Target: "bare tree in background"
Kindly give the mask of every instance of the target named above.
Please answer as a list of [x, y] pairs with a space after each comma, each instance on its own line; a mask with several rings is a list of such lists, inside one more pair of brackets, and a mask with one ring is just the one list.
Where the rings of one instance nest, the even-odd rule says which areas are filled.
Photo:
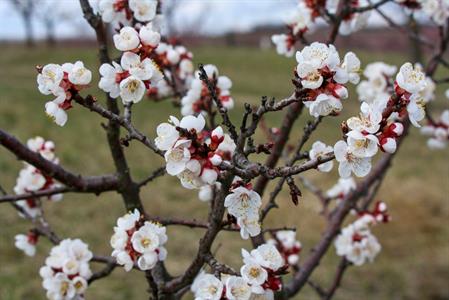
[[36, 5], [39, 1], [40, 0], [9, 0], [11, 3], [21, 15], [25, 28], [26, 40], [26, 44], [29, 48], [30, 47], [34, 46], [33, 32], [32, 23], [33, 12], [34, 12]]

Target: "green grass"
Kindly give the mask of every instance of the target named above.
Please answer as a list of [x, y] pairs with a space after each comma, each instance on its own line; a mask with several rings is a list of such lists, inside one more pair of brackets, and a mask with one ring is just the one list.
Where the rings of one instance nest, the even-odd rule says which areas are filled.
[[[384, 248], [374, 264], [350, 268], [335, 299], [447, 299], [449, 295], [447, 284], [449, 277], [448, 176], [447, 151], [429, 151], [425, 145], [425, 138], [420, 136], [416, 129], [412, 129], [411, 136], [405, 143], [377, 198], [387, 202], [393, 219], [391, 223], [373, 229]], [[64, 128], [58, 127], [45, 117], [42, 106], [49, 98], [40, 94], [36, 87], [34, 65], [80, 60], [93, 70], [97, 69], [96, 52], [89, 48], [23, 49], [16, 47], [3, 47], [0, 59], [0, 128], [7, 130], [23, 141], [36, 135], [55, 141], [62, 165], [71, 170], [87, 175], [97, 175], [114, 172], [101, 122], [102, 118], [78, 106], [69, 111], [69, 121]], [[292, 88], [290, 81], [295, 63], [293, 59], [282, 58], [270, 51], [261, 51], [251, 48], [204, 48], [194, 49], [196, 62], [217, 64], [221, 73], [230, 77], [234, 84], [232, 91], [238, 107], [231, 115], [238, 122], [243, 102], [257, 103], [262, 95], [280, 98], [290, 95]], [[61, 237], [80, 237], [88, 243], [96, 254], [110, 254], [109, 240], [115, 220], [124, 213], [124, 205], [115, 193], [105, 193], [100, 196], [67, 194], [62, 202], [54, 204], [45, 203], [47, 217]], [[51, 246], [44, 238], [38, 243], [38, 254], [32, 260], [13, 247], [14, 235], [29, 230], [29, 222], [19, 218], [12, 208], [5, 204], [0, 209], [0, 299], [46, 299], [38, 272]], [[165, 176], [144, 188], [142, 198], [147, 211], [152, 214], [205, 219], [208, 206], [197, 200], [196, 192], [183, 189], [175, 178]], [[325, 224], [317, 214], [319, 207], [315, 198], [306, 192], [298, 207], [293, 207], [285, 191], [279, 200], [280, 209], [273, 211], [267, 220], [270, 225], [298, 226], [298, 236], [304, 246], [302, 257], [307, 256], [311, 247], [317, 242]], [[126, 273], [120, 267], [108, 278], [97, 282], [88, 288], [87, 299], [147, 299], [145, 277], [139, 272]], [[181, 274], [195, 253], [202, 230], [169, 227], [169, 236], [167, 265], [172, 274]], [[171, 115], [180, 115], [167, 101], [155, 104], [145, 100], [135, 106], [133, 117], [138, 127], [151, 138], [155, 136], [155, 126]], [[164, 163], [160, 160], [135, 141], [126, 150], [135, 179], [141, 179]], [[219, 248], [218, 258], [238, 268], [241, 264], [240, 247], [250, 247], [249, 242], [241, 240], [237, 233], [222, 233], [213, 248]], [[352, 97], [345, 101], [345, 113], [335, 118], [328, 118], [315, 136], [330, 144], [339, 139], [339, 123], [358, 110], [358, 102], [352, 89]], [[0, 182], [11, 192], [17, 174], [22, 165], [9, 153], [0, 148]], [[338, 260], [332, 248], [313, 276], [314, 280], [328, 287]], [[364, 64], [378, 59], [399, 65], [406, 60], [399, 55], [388, 53], [358, 53]], [[337, 178], [334, 170], [331, 174], [319, 174], [312, 170], [309, 177], [327, 190]], [[299, 138], [304, 122], [310, 118], [306, 113], [295, 127], [292, 137]], [[266, 122], [271, 126], [278, 126], [283, 113], [273, 113]], [[307, 286], [297, 299], [316, 299], [314, 292]], [[94, 86], [86, 92], [98, 95], [99, 101], [104, 102], [103, 96]], [[441, 87], [438, 94], [442, 99]]]

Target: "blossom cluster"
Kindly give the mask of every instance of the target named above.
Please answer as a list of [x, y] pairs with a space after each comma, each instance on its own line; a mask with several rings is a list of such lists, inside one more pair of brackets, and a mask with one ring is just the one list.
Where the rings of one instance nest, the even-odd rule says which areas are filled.
[[131, 103], [137, 103], [141, 101], [146, 92], [157, 85], [157, 83], [163, 79], [163, 75], [156, 63], [149, 57], [150, 55], [158, 45], [160, 41], [160, 34], [156, 31], [154, 31], [151, 22], [148, 25], [142, 26], [138, 32], [132, 27], [127, 26], [122, 28], [113, 38], [115, 47], [119, 50], [124, 52], [121, 58], [120, 64], [112, 61], [112, 64], [106, 63], [101, 66], [99, 70], [101, 77], [99, 84], [100, 89], [108, 93], [112, 99], [120, 96], [124, 104]]
[[373, 225], [390, 221], [390, 217], [387, 212], [386, 204], [382, 202], [377, 202], [375, 208], [372, 212], [363, 212], [359, 214], [359, 218], [354, 222], [343, 229], [336, 239], [334, 244], [335, 244], [337, 255], [345, 257], [347, 260], [355, 265], [359, 266], [367, 262], [372, 262], [380, 251], [381, 247], [375, 236], [371, 232], [369, 227]]
[[296, 266], [299, 261], [299, 254], [302, 249], [301, 243], [296, 239], [296, 232], [291, 230], [281, 230], [283, 231], [278, 231], [274, 234], [274, 238], [267, 241], [269, 243], [275, 245], [278, 250], [284, 259], [284, 263], [292, 266]]
[[264, 244], [249, 252], [242, 248], [243, 264], [240, 270], [240, 276], [232, 276], [221, 273], [221, 280], [213, 275], [202, 272], [196, 278], [190, 289], [194, 294], [196, 300], [217, 300], [221, 299], [238, 300], [247, 300], [251, 298], [260, 297], [267, 299], [274, 299], [274, 292], [281, 289], [282, 285], [280, 276], [285, 274], [287, 267], [284, 263], [284, 259], [276, 248], [276, 247], [270, 244]]
[[130, 271], [133, 267], [135, 263], [140, 270], [149, 270], [153, 268], [157, 262], [165, 260], [167, 255], [167, 251], [164, 246], [167, 241], [166, 228], [156, 223], [145, 221], [143, 217], [137, 209], [122, 217], [118, 218], [116, 227], [114, 227], [114, 234], [111, 238], [110, 243], [113, 249], [112, 256], [116, 258], [118, 264], [123, 265], [126, 271]]
[[438, 121], [432, 121], [427, 124], [421, 128], [421, 133], [430, 137], [427, 142], [428, 147], [431, 149], [443, 149], [446, 147], [449, 140], [449, 110], [444, 110], [440, 116]]
[[346, 178], [339, 178], [336, 184], [329, 189], [326, 193], [326, 196], [332, 199], [342, 200], [345, 199], [348, 194], [352, 191], [356, 189], [356, 184], [353, 177], [350, 177]]
[[[207, 86], [199, 77], [199, 71], [195, 74], [195, 78], [191, 82], [190, 87], [185, 96], [181, 100], [182, 107], [181, 112], [184, 116], [211, 113], [216, 105]], [[234, 107], [234, 102], [229, 91], [232, 86], [232, 81], [226, 76], [219, 76], [217, 67], [213, 65], [205, 65], [204, 69], [209, 79], [215, 88], [215, 93], [222, 106], [229, 110]]]
[[166, 80], [159, 81], [156, 86], [152, 87], [148, 92], [148, 95], [157, 99], [164, 98], [175, 94], [185, 90], [190, 84], [194, 77], [194, 67], [192, 62], [193, 54], [183, 46], [166, 42], [161, 42], [152, 54], [151, 58], [155, 61], [162, 71]]
[[[343, 126], [346, 141], [338, 141], [333, 148], [336, 159], [339, 163], [339, 173], [341, 177], [347, 178], [353, 173], [358, 177], [365, 177], [371, 169], [371, 159], [377, 152], [379, 148], [383, 151], [389, 153], [395, 153], [397, 146], [396, 139], [403, 134], [404, 128], [402, 122], [406, 115], [414, 126], [420, 127], [419, 123], [425, 116], [424, 107], [425, 103], [424, 96], [428, 81], [426, 77], [419, 66], [414, 66], [410, 63], [405, 63], [400, 69], [393, 84], [393, 94], [386, 100], [382, 90], [377, 96], [371, 97], [370, 102], [362, 102], [359, 117], [350, 117]], [[371, 81], [378, 86], [388, 87], [388, 85], [380, 84], [384, 79], [385, 74], [381, 70], [393, 71], [389, 67], [381, 64], [371, 69], [378, 71], [377, 79]]]
[[197, 117], [191, 115], [183, 117], [180, 121], [171, 115], [169, 123], [162, 123], [157, 128], [157, 136], [155, 140], [155, 144], [160, 150], [165, 151], [166, 169], [168, 174], [179, 178], [183, 186], [188, 189], [196, 189], [208, 184], [210, 185], [215, 183], [220, 172], [218, 166], [225, 160], [230, 160], [235, 149], [235, 144], [228, 134], [224, 134], [222, 128], [218, 127], [211, 131], [204, 130], [205, 124], [205, 119], [201, 114]]
[[22, 251], [28, 256], [34, 256], [36, 252], [36, 245], [38, 241], [39, 235], [35, 230], [30, 230], [26, 235], [24, 234], [19, 234], [15, 236], [15, 247]]
[[416, 10], [420, 10], [437, 24], [443, 26], [449, 16], [449, 2], [446, 0], [396, 0], [396, 2], [402, 5], [412, 12]]
[[75, 300], [80, 300], [84, 299], [84, 294], [87, 288], [89, 278], [93, 275], [90, 269], [89, 262], [93, 256], [92, 252], [88, 249], [88, 245], [83, 242], [79, 239], [65, 239], [58, 245], [52, 248], [49, 257], [46, 258], [45, 264], [40, 270], [40, 274], [43, 279], [43, 286], [46, 290], [48, 299]]
[[342, 109], [341, 99], [348, 98], [348, 92], [344, 84], [350, 82], [354, 84], [358, 83], [360, 79], [360, 61], [354, 53], [348, 52], [341, 63], [337, 49], [332, 45], [328, 45], [314, 41], [310, 46], [306, 46], [303, 50], [296, 53], [297, 66], [296, 71], [300, 81], [300, 88], [304, 88], [305, 97], [308, 99], [303, 102], [309, 109], [311, 115], [317, 117], [338, 114]]
[[261, 233], [261, 227], [259, 221], [259, 210], [262, 204], [261, 198], [259, 194], [252, 190], [251, 184], [244, 184], [239, 179], [233, 183], [231, 193], [226, 196], [224, 205], [227, 209], [229, 214], [236, 218], [237, 225], [240, 227], [240, 233], [242, 238], [245, 239], [256, 236]]
[[[333, 147], [327, 145], [320, 141], [317, 141], [312, 144], [312, 148], [309, 152], [309, 158], [311, 159], [315, 159], [325, 154], [330, 153], [333, 151]], [[329, 172], [332, 170], [333, 166], [333, 161], [328, 161], [330, 162], [323, 163], [317, 166], [317, 170], [321, 172]]]
[[78, 61], [73, 64], [71, 63], [65, 63], [62, 65], [54, 64], [50, 64], [37, 68], [38, 72], [37, 81], [39, 91], [46, 96], [51, 94], [56, 97], [54, 100], [50, 101], [45, 104], [45, 110], [48, 116], [53, 119], [56, 124], [60, 126], [64, 126], [68, 118], [66, 111], [72, 107], [72, 98], [81, 90], [87, 87], [92, 78], [92, 72], [85, 68], [83, 62]]
[[[51, 177], [44, 174], [37, 168], [29, 164], [25, 163], [24, 167], [20, 172], [13, 191], [18, 195], [61, 187], [61, 184], [57, 182]], [[27, 145], [29, 149], [40, 154], [41, 156], [50, 161], [57, 164], [59, 161], [55, 154], [55, 144], [51, 141], [46, 141], [41, 137], [36, 137], [28, 140]], [[15, 203], [22, 208], [26, 214], [33, 218], [41, 214], [41, 210], [35, 197], [32, 198], [18, 201]], [[62, 200], [62, 194], [56, 194], [48, 196], [48, 199], [52, 201], [58, 201]]]
[[[300, 0], [295, 10], [285, 17], [285, 21], [287, 28], [287, 34], [277, 34], [272, 36], [272, 41], [276, 46], [277, 53], [289, 57], [293, 56], [295, 49], [295, 43], [303, 37], [306, 32], [310, 32], [321, 19], [325, 18], [324, 12], [331, 14], [335, 14], [339, 5], [340, 0], [324, 0], [318, 1]], [[351, 12], [345, 15], [339, 27], [339, 33], [343, 35], [348, 35], [365, 27], [371, 14], [369, 10], [362, 12]], [[357, 1], [348, 1], [348, 11], [369, 6], [369, 1], [365, 0], [359, 0]]]
[[109, 23], [114, 22], [127, 23], [125, 22], [136, 21], [142, 23], [150, 22], [156, 17], [157, 7], [158, 3], [157, 0], [98, 0], [98, 10], [101, 16], [103, 21]]

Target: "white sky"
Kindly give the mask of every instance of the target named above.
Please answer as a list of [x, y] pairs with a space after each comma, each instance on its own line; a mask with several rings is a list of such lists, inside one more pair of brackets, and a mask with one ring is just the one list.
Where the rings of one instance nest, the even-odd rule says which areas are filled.
[[[295, 7], [297, 0], [178, 0], [180, 3], [176, 15], [176, 22], [177, 26], [182, 28], [182, 24], [192, 24], [197, 23], [198, 17], [201, 16], [201, 24], [200, 33], [205, 34], [218, 34], [230, 31], [245, 31], [249, 30], [255, 26], [265, 24], [281, 24], [284, 17], [289, 10]], [[44, 0], [51, 6], [53, 11], [59, 12], [58, 23], [56, 27], [56, 34], [57, 38], [67, 38], [93, 36], [93, 32], [83, 18], [80, 6], [78, 0]], [[24, 38], [25, 34], [23, 25], [19, 14], [11, 5], [8, 0], [0, 0], [0, 40], [19, 40]], [[33, 25], [35, 37], [42, 38], [46, 35], [43, 25], [37, 20], [33, 20]], [[379, 17], [373, 16], [371, 21], [372, 25], [380, 25]], [[392, 7], [386, 7], [385, 10], [391, 11]]]

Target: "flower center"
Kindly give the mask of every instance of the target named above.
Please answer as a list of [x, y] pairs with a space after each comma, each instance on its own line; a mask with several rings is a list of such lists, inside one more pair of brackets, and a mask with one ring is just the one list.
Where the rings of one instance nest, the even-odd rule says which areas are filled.
[[65, 281], [61, 283], [60, 289], [60, 293], [65, 296], [67, 293], [69, 289], [69, 283]]
[[130, 93], [135, 93], [139, 86], [139, 82], [137, 80], [133, 80], [129, 82], [127, 88]]
[[145, 248], [149, 247], [152, 243], [152, 241], [148, 238], [143, 238], [142, 240], [141, 238], [141, 243], [143, 246]]
[[260, 270], [258, 268], [252, 267], [254, 268], [251, 268], [249, 273], [251, 277], [257, 278], [260, 274]]

